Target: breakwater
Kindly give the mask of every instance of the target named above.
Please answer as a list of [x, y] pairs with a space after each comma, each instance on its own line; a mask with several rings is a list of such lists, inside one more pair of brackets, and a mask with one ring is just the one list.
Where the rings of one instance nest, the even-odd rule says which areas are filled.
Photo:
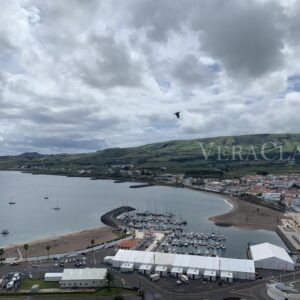
[[135, 210], [135, 208], [128, 206], [122, 206], [108, 212], [101, 216], [101, 222], [106, 225], [108, 226], [115, 227], [117, 228], [126, 226], [122, 221], [117, 219], [118, 216], [126, 212], [129, 212]]

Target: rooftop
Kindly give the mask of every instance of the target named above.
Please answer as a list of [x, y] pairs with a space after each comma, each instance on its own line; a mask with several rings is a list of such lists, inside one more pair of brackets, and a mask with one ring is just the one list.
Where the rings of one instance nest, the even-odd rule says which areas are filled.
[[83, 269], [64, 269], [63, 273], [62, 274], [62, 281], [67, 280], [104, 280], [106, 276], [107, 272], [107, 268], [87, 268]]
[[259, 244], [251, 246], [250, 247], [251, 252], [253, 260], [256, 261], [269, 258], [271, 257], [275, 257], [282, 260], [286, 261], [290, 263], [294, 263], [293, 261], [284, 248], [268, 243], [261, 243], [263, 244]]

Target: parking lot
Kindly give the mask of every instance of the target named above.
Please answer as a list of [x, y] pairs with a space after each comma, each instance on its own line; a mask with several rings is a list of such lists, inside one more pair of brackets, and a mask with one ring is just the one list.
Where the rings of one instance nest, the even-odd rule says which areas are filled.
[[[24, 278], [43, 279], [46, 272], [62, 272], [64, 268], [106, 267], [114, 274], [115, 280], [114, 284], [119, 287], [141, 287], [149, 292], [164, 295], [167, 300], [167, 295], [177, 295], [181, 299], [185, 295], [191, 297], [197, 295], [204, 295], [217, 290], [222, 294], [222, 291], [231, 291], [242, 288], [249, 287], [264, 281], [265, 276], [271, 276], [270, 271], [261, 273], [263, 278], [253, 282], [239, 281], [235, 280], [234, 283], [227, 283], [218, 281], [214, 282], [208, 282], [202, 278], [195, 280], [190, 279], [188, 284], [186, 283], [177, 284], [178, 279], [170, 276], [163, 277], [154, 282], [149, 279], [149, 276], [141, 275], [136, 271], [132, 273], [122, 273], [118, 270], [111, 267], [103, 263], [104, 256], [114, 256], [117, 250], [114, 248], [108, 248], [89, 253], [85, 255], [83, 254], [67, 257], [63, 259], [54, 259], [35, 262], [25, 262], [19, 265], [12, 266], [3, 264], [0, 268], [0, 278], [2, 278], [2, 287], [1, 291], [7, 291], [6, 286], [16, 273], [20, 272], [20, 279]], [[15, 290], [21, 285], [17, 283], [11, 291]], [[278, 275], [275, 272], [272, 272], [272, 275]]]

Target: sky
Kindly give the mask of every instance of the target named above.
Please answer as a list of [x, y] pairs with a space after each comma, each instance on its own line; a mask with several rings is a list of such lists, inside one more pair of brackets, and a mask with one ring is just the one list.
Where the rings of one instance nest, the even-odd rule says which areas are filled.
[[[88, 0], [0, 0], [0, 155], [36, 151], [41, 153], [86, 152], [113, 147], [127, 147], [168, 140], [257, 133], [299, 132], [300, 120], [300, 1], [286, 0], [271, 1], [265, 0], [159, 0]], [[179, 120], [173, 113], [178, 111], [182, 112]]]

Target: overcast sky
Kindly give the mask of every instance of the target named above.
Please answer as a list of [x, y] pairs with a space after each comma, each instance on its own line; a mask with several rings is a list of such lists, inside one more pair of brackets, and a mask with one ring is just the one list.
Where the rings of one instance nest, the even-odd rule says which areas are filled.
[[[166, 140], [255, 133], [300, 132], [300, 1], [234, 0], [161, 0], [157, 1], [131, 0], [35, 0], [0, 0], [0, 154], [36, 151], [43, 153], [74, 152], [92, 151], [110, 147], [132, 146]], [[182, 118], [178, 120], [173, 114], [180, 110]]]

